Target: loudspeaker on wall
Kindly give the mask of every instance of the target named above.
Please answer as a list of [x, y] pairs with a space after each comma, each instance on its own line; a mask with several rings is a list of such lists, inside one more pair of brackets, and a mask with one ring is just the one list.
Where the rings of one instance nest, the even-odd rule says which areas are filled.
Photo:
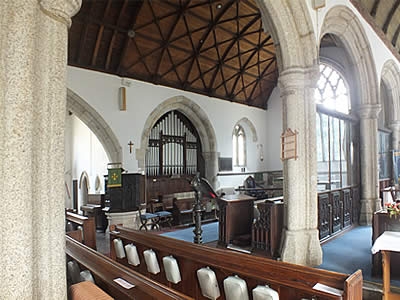
[[119, 90], [119, 107], [120, 111], [126, 111], [126, 88], [124, 87], [120, 87]]

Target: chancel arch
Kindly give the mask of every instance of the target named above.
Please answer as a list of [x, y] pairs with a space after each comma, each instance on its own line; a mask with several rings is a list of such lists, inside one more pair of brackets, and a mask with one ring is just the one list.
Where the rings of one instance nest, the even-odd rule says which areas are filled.
[[85, 123], [88, 127], [96, 136], [100, 142], [103, 146], [108, 157], [111, 162], [122, 162], [122, 148], [116, 136], [101, 115], [83, 99], [78, 95], [69, 89], [67, 89], [67, 110], [75, 114], [81, 121]]
[[375, 211], [380, 209], [379, 190], [378, 167], [377, 160], [378, 116], [380, 110], [378, 82], [376, 72], [375, 63], [373, 59], [371, 48], [365, 32], [359, 20], [349, 8], [344, 6], [339, 5], [330, 9], [325, 16], [321, 29], [320, 36], [320, 44], [323, 46], [324, 37], [331, 35], [340, 43], [348, 57], [349, 63], [353, 70], [353, 79], [351, 84], [352, 94], [352, 109], [351, 113], [358, 117], [360, 121], [360, 130], [359, 134], [360, 140], [360, 174], [361, 182], [360, 213], [359, 222], [364, 225], [372, 223], [372, 216]]

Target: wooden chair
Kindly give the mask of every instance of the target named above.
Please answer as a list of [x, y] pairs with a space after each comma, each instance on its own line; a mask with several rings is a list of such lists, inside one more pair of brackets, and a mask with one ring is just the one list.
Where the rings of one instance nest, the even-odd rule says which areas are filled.
[[139, 230], [142, 230], [143, 228], [147, 231], [148, 230], [147, 226], [150, 226], [151, 230], [155, 229], [155, 228], [159, 229], [160, 228], [159, 226], [160, 216], [156, 214], [147, 212], [147, 206], [146, 208], [146, 212], [143, 213], [142, 211], [143, 207], [139, 207], [139, 216], [141, 224], [139, 228]]
[[168, 224], [171, 229], [172, 227], [171, 223], [173, 218], [172, 213], [166, 210], [165, 209], [163, 202], [152, 202], [151, 205], [151, 212], [159, 217], [158, 224], [160, 225], [164, 224]]

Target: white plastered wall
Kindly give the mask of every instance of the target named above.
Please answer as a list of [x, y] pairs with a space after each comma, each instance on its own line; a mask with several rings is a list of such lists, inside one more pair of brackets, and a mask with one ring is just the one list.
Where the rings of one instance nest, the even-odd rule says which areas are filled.
[[[198, 105], [205, 113], [214, 129], [217, 141], [217, 151], [222, 158], [232, 156], [232, 138], [231, 134], [234, 126], [239, 120], [246, 118], [250, 120], [257, 133], [257, 141], [250, 140], [249, 151], [257, 150], [257, 144], [262, 144], [264, 160], [260, 162], [258, 153], [248, 155], [248, 166], [246, 170], [251, 172], [282, 169], [279, 157], [279, 138], [281, 131], [281, 108], [279, 96], [275, 89], [269, 101], [269, 110], [264, 110], [175, 89], [124, 78], [126, 89], [126, 111], [120, 111], [118, 104], [118, 90], [122, 86], [120, 77], [68, 66], [68, 88], [85, 101], [96, 111], [100, 114], [117, 138], [122, 148], [122, 159], [123, 167], [130, 172], [138, 172], [138, 163], [135, 154], [135, 149], [139, 148], [142, 132], [147, 119], [151, 112], [168, 99], [178, 96], [183, 96]], [[134, 150], [130, 154], [128, 144], [131, 140], [134, 144]], [[223, 181], [218, 184], [221, 186], [232, 185]], [[239, 181], [241, 185], [244, 180], [240, 179], [234, 182]]]

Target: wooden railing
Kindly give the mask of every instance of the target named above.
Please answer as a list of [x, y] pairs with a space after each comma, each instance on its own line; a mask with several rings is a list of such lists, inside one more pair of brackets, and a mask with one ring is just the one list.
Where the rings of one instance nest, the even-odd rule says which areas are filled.
[[[70, 237], [66, 235], [66, 253], [69, 259], [73, 259], [85, 268], [91, 271], [96, 283], [101, 289], [114, 298], [123, 300], [128, 299], [138, 299], [142, 300], [153, 299], [192, 299], [192, 298], [169, 288], [138, 273], [128, 268], [82, 244], [76, 241]], [[127, 289], [113, 281], [117, 278], [120, 278], [136, 286], [132, 288]]]
[[[237, 275], [246, 281], [249, 291], [259, 285], [268, 285], [279, 293], [280, 299], [333, 299], [362, 300], [362, 275], [360, 270], [349, 275], [282, 262], [223, 249], [214, 248], [190, 243], [157, 235], [141, 232], [125, 228], [117, 225], [114, 232], [110, 232], [110, 241], [111, 257], [115, 260], [144, 275], [156, 281], [169, 286], [196, 299], [207, 299], [202, 296], [196, 273], [198, 269], [208, 266], [215, 272], [221, 293], [221, 299], [225, 299], [223, 288], [223, 280], [229, 275]], [[137, 267], [129, 265], [126, 258], [117, 259], [113, 239], [121, 239], [124, 245], [133, 243], [137, 248], [141, 263]], [[168, 282], [161, 262], [163, 257], [171, 255], [177, 260], [180, 270], [182, 281], [176, 284]], [[143, 255], [143, 250], [152, 249], [156, 252], [161, 272], [155, 275], [148, 272]], [[337, 289], [343, 292], [341, 296], [313, 288], [318, 283]]]

